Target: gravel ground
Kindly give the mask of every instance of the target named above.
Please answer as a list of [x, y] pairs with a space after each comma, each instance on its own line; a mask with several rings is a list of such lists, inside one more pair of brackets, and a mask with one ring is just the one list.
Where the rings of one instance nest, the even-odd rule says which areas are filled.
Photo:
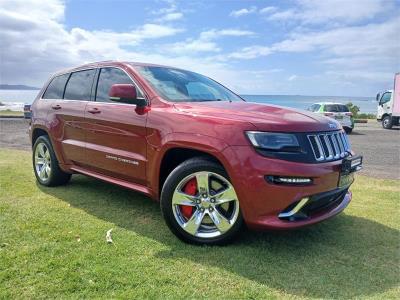
[[364, 124], [355, 124], [355, 129], [349, 136], [353, 151], [359, 154], [363, 155], [363, 163], [364, 167], [361, 174], [378, 178], [400, 179], [400, 127], [395, 127], [391, 130], [383, 129], [380, 123], [372, 120], [370, 123]]
[[[391, 130], [384, 130], [379, 123], [373, 120], [366, 124], [356, 124], [356, 128], [350, 136], [352, 147], [355, 152], [364, 156], [364, 167], [361, 174], [378, 178], [400, 179], [400, 131], [398, 127]], [[31, 148], [27, 132], [28, 124], [26, 120], [20, 119], [0, 119], [0, 147], [12, 148], [17, 149], [30, 150]]]
[[27, 120], [21, 119], [12, 119], [0, 118], [0, 147], [2, 147], [26, 150], [31, 150], [31, 147], [27, 130], [29, 125]]

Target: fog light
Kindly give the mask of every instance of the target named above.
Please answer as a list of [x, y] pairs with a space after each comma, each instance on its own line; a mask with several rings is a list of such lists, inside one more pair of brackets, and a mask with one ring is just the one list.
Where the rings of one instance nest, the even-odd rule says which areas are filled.
[[312, 182], [312, 178], [298, 177], [289, 177], [275, 176], [269, 175], [271, 176], [266, 176], [267, 181], [271, 183], [278, 184], [300, 185], [304, 185], [311, 184]]

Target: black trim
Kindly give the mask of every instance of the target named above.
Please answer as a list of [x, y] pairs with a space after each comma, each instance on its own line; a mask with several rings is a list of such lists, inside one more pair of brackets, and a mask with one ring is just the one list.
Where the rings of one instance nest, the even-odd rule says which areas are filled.
[[95, 102], [96, 101], [97, 89], [98, 82], [100, 74], [100, 68], [96, 68], [96, 72], [95, 73], [93, 82], [91, 92], [91, 101]]
[[[349, 186], [341, 188], [337, 188], [333, 190], [326, 192], [321, 193], [310, 196], [308, 201], [298, 212], [293, 215], [289, 217], [282, 217], [279, 219], [290, 221], [297, 221], [307, 219], [311, 217], [315, 214], [322, 211], [331, 209], [340, 205], [344, 199], [348, 191]], [[300, 200], [295, 202], [290, 205], [284, 210], [280, 213], [288, 212], [294, 208]]]
[[300, 149], [296, 151], [273, 151], [260, 148], [255, 148], [257, 153], [261, 155], [266, 157], [288, 161], [298, 162], [305, 163], [318, 163], [315, 158], [309, 141], [307, 137], [310, 133], [290, 133], [295, 135], [297, 139], [300, 146]]

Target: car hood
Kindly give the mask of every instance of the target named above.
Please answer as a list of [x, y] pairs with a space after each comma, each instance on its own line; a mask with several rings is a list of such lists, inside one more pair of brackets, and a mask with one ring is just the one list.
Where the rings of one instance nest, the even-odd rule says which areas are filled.
[[337, 130], [341, 128], [340, 124], [334, 120], [315, 113], [306, 111], [272, 105], [244, 102], [212, 101], [206, 102], [192, 102], [174, 103], [175, 108], [183, 112], [198, 116], [220, 118], [239, 121], [252, 123], [258, 130], [265, 131], [288, 132], [306, 132], [329, 131]]

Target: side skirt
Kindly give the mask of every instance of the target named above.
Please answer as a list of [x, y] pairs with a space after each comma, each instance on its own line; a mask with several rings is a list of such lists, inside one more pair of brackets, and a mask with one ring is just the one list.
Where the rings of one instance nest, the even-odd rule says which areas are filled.
[[69, 169], [78, 173], [99, 179], [122, 187], [142, 193], [154, 199], [154, 194], [152, 190], [144, 186], [137, 184], [121, 180], [91, 171], [89, 171], [83, 168], [76, 166], [74, 166]]

